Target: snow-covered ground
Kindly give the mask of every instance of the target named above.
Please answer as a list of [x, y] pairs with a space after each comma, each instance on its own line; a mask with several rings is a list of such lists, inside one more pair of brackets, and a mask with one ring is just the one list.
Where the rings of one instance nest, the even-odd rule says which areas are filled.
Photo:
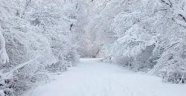
[[100, 62], [100, 59], [81, 59], [81, 61], [79, 65], [73, 68], [59, 76], [58, 78], [50, 83], [47, 84], [34, 89], [26, 96], [186, 96], [186, 85], [179, 85], [163, 83], [162, 82], [160, 78], [143, 74], [131, 72], [119, 66], [113, 64], [109, 64]]

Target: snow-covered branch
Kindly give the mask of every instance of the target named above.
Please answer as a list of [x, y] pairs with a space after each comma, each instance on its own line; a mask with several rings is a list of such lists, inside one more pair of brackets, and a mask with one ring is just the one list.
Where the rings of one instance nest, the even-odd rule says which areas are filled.
[[4, 63], [9, 62], [9, 58], [7, 54], [5, 45], [6, 45], [4, 36], [3, 35], [1, 31], [3, 30], [0, 30], [0, 64], [6, 64]]

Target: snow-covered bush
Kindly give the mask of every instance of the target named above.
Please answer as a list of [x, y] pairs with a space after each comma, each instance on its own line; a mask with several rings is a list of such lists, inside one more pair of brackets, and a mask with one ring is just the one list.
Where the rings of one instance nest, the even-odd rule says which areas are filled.
[[174, 83], [185, 83], [186, 78], [185, 74], [186, 76], [186, 66], [185, 59], [186, 61], [185, 55], [186, 45], [185, 40], [181, 40], [181, 41], [175, 43], [171, 46], [164, 52], [160, 58], [160, 59], [157, 60], [157, 63], [153, 69], [153, 73], [154, 71], [155, 73], [161, 75], [159, 76], [163, 76], [163, 78], [166, 82], [167, 81]]
[[[153, 38], [153, 34], [148, 31], [149, 30], [144, 29], [138, 25], [134, 25], [131, 29], [128, 30], [122, 38], [118, 39], [114, 45], [111, 49], [112, 49], [112, 60], [116, 63], [120, 62], [118, 63], [122, 64], [121, 63], [137, 70], [141, 68], [146, 68], [151, 66], [148, 63], [148, 58], [149, 60], [151, 55], [152, 55], [154, 47], [155, 47], [154, 42], [155, 44], [155, 38]], [[116, 59], [119, 57], [121, 59]]]

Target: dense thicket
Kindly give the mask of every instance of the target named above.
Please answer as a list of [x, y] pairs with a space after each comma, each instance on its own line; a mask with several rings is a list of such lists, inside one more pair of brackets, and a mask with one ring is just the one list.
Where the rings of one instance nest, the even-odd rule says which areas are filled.
[[[92, 6], [89, 12], [91, 12], [89, 23], [84, 28], [88, 30], [87, 33], [91, 34], [91, 41], [95, 48], [97, 48], [98, 55], [104, 53], [108, 60], [114, 63], [118, 63], [124, 66], [126, 66], [136, 71], [146, 71], [150, 73], [158, 75], [163, 77], [165, 81], [176, 83], [184, 83], [186, 79], [186, 54], [185, 56], [186, 50], [186, 4], [185, 0], [94, 0], [90, 5]], [[92, 55], [97, 54], [96, 52]]]
[[0, 83], [0, 96], [15, 96], [13, 95], [19, 96], [25, 91], [35, 85], [37, 82], [47, 80], [48, 76], [47, 76], [49, 72], [58, 72], [65, 71], [68, 67], [73, 66], [76, 61], [78, 61], [78, 55], [76, 51], [76, 47], [72, 41], [76, 37], [73, 33], [76, 29], [71, 25], [76, 25], [77, 19], [76, 21], [77, 10], [75, 1], [57, 0], [0, 0], [0, 49], [0, 70], [1, 74]]

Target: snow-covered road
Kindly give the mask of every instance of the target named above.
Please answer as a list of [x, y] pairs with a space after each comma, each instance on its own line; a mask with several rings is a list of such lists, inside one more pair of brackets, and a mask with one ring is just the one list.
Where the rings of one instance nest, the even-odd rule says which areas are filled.
[[162, 83], [160, 78], [152, 76], [144, 75], [139, 73], [135, 73], [128, 71], [121, 67], [113, 64], [109, 64], [100, 62], [99, 59], [82, 59], [79, 65], [75, 67], [64, 73], [57, 78], [57, 80], [52, 81], [52, 82], [34, 89], [30, 92], [30, 96], [186, 96], [186, 86], [184, 85], [179, 85]]

